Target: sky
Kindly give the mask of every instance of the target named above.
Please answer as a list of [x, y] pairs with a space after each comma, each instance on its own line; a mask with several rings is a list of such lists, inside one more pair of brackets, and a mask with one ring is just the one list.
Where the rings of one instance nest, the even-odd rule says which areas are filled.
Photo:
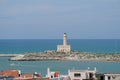
[[68, 36], [69, 39], [120, 39], [120, 0], [0, 0], [0, 39], [62, 39], [63, 33], [66, 32]]

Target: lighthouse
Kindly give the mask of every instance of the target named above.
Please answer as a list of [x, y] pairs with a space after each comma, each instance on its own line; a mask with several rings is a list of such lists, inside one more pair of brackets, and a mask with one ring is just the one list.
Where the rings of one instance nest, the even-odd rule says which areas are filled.
[[71, 51], [71, 45], [68, 45], [67, 42], [67, 33], [64, 33], [63, 36], [63, 45], [57, 45], [57, 52], [66, 52], [66, 53]]
[[68, 34], [64, 33], [63, 38], [63, 45], [66, 46], [67, 44], [67, 35]]

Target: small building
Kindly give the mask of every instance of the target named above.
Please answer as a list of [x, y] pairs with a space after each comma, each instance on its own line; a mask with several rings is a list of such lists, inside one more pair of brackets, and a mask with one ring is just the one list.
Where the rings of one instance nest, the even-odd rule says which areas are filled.
[[97, 74], [97, 76], [98, 80], [120, 80], [120, 73], [105, 73], [101, 74]]
[[69, 52], [73, 49], [71, 49], [71, 45], [68, 45], [67, 42], [67, 35], [68, 34], [64, 33], [63, 38], [63, 45], [57, 45], [57, 52]]
[[45, 79], [41, 79], [44, 80], [70, 80], [69, 76], [67, 75], [60, 75], [60, 72], [56, 71], [52, 71], [51, 73], [50, 68], [47, 69], [47, 74]]
[[42, 75], [35, 72], [36, 73], [21, 73], [21, 71], [19, 70], [8, 70], [0, 72], [0, 80], [41, 80], [42, 79]]
[[70, 80], [97, 80], [96, 75], [97, 72], [96, 69], [94, 70], [68, 70], [68, 75], [70, 78]]
[[45, 76], [51, 80], [54, 79], [58, 79], [60, 77], [60, 73], [56, 71], [57, 72], [52, 72], [51, 73], [50, 68], [47, 69], [47, 75]]

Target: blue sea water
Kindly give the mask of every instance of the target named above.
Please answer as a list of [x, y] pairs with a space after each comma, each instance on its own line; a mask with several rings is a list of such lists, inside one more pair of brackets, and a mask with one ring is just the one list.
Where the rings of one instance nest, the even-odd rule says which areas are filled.
[[[56, 50], [56, 48], [58, 44], [62, 44], [62, 39], [1, 39], [0, 42], [0, 53], [7, 53], [5, 54], [11, 53], [15, 53], [20, 54], [18, 53], [34, 52], [40, 52], [48, 50]], [[120, 53], [120, 39], [70, 39], [69, 41], [68, 39], [68, 44], [70, 44], [72, 46], [73, 50], [85, 52], [89, 52], [102, 53]]]
[[[85, 61], [8, 61], [9, 57], [0, 57], [0, 68], [1, 72], [3, 70], [14, 69], [21, 70], [23, 72], [29, 72], [33, 73], [34, 72], [38, 72], [45, 76], [47, 68], [48, 67], [50, 67], [52, 71], [60, 71], [61, 74], [67, 74], [69, 68], [70, 69], [87, 69], [87, 67], [90, 67], [90, 69], [94, 69], [95, 66], [99, 72], [111, 72], [120, 73], [120, 62], [103, 62]], [[60, 39], [55, 40], [49, 39], [35, 39], [37, 40], [31, 39], [27, 40], [21, 39], [23, 40], [17, 39], [19, 40], [14, 39], [8, 40], [10, 39], [5, 40], [3, 39], [1, 40], [0, 41], [0, 53], [6, 53], [4, 54], [13, 53], [17, 53], [17, 54], [29, 52], [39, 52], [47, 50], [56, 50], [56, 48], [58, 44], [62, 44], [62, 40]], [[120, 53], [120, 40], [118, 39], [70, 39], [69, 41], [68, 39], [68, 44], [72, 45], [73, 50], [85, 52], [106, 53]], [[16, 64], [13, 66], [9, 65], [13, 63]]]
[[[93, 71], [94, 67], [96, 67], [98, 72], [101, 73], [120, 73], [120, 63], [118, 62], [102, 62], [86, 61], [8, 61], [9, 57], [0, 57], [0, 70], [2, 71], [6, 70], [11, 69], [21, 70], [23, 74], [24, 73], [32, 73], [36, 72], [40, 73], [44, 76], [45, 76], [47, 72], [47, 70], [48, 66], [51, 70], [52, 71], [58, 71], [62, 74], [68, 74], [68, 69], [84, 70], [87, 70], [89, 66], [91, 71], [92, 69]], [[13, 64], [14, 62], [14, 65], [12, 66], [9, 64]]]

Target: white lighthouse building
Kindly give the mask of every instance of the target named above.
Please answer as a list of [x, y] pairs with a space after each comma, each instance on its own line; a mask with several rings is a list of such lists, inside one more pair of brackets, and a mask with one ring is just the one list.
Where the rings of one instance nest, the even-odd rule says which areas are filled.
[[69, 52], [73, 49], [71, 49], [71, 45], [67, 45], [67, 35], [68, 34], [64, 33], [63, 38], [63, 45], [57, 45], [57, 52]]

